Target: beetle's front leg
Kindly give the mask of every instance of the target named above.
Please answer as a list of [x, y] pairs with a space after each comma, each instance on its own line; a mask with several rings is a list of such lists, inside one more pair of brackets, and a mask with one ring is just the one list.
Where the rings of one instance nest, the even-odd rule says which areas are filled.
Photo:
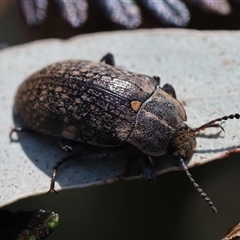
[[155, 163], [151, 156], [144, 155], [142, 162], [142, 167], [143, 175], [146, 181], [149, 182], [155, 182], [156, 180], [156, 172]]
[[172, 85], [171, 85], [167, 83], [168, 84], [165, 84], [162, 88], [163, 90], [174, 98], [177, 99], [176, 93], [175, 90]]
[[[163, 90], [174, 98], [177, 99], [175, 90], [172, 85], [171, 85], [167, 83], [168, 84], [166, 84], [162, 87], [162, 91]], [[160, 86], [161, 81], [160, 77], [156, 76], [153, 76], [153, 79], [155, 79], [158, 85], [159, 88]]]
[[115, 66], [115, 62], [114, 57], [111, 53], [109, 53], [104, 56], [103, 57], [100, 61], [100, 62], [104, 62], [106, 64], [113, 66]]
[[161, 82], [161, 78], [158, 76], [153, 76], [153, 79], [155, 79], [159, 87], [160, 87]]

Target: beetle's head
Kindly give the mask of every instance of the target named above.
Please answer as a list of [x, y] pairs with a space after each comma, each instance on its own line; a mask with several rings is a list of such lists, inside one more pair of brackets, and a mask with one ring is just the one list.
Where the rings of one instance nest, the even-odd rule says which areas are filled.
[[173, 138], [169, 145], [169, 153], [174, 154], [172, 155], [180, 157], [184, 159], [190, 158], [196, 146], [196, 144], [195, 131], [189, 127], [186, 123], [182, 123], [179, 129], [176, 134]]
[[185, 159], [190, 158], [196, 146], [196, 141], [195, 134], [198, 132], [207, 128], [215, 127], [216, 128], [221, 128], [224, 132], [224, 130], [220, 124], [216, 123], [224, 120], [233, 119], [240, 119], [240, 115], [238, 112], [237, 114], [233, 114], [219, 118], [213, 120], [204, 124], [197, 128], [190, 128], [187, 124], [183, 122], [170, 143], [169, 144], [169, 153], [170, 153], [177, 157]]

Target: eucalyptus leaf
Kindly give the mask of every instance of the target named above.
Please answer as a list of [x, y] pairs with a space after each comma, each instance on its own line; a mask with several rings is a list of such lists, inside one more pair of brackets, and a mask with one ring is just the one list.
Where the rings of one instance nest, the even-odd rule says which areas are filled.
[[[13, 117], [13, 104], [15, 92], [22, 81], [31, 74], [52, 63], [63, 60], [72, 59], [100, 60], [102, 56], [109, 52], [114, 53], [116, 65], [131, 71], [161, 77], [161, 85], [169, 83], [174, 86], [179, 100], [184, 105], [188, 118], [188, 124], [192, 127], [198, 127], [207, 122], [216, 118], [231, 114], [240, 112], [240, 90], [239, 71], [240, 55], [235, 53], [240, 49], [239, 32], [201, 32], [189, 30], [160, 30], [118, 31], [118, 32], [81, 35], [65, 41], [56, 39], [43, 40], [5, 49], [0, 52], [0, 95], [2, 110], [0, 121], [0, 136], [1, 152], [0, 175], [0, 206], [4, 206], [23, 198], [46, 193], [49, 188], [51, 171], [56, 162], [67, 155], [60, 149], [57, 139], [33, 133], [25, 133], [13, 134], [14, 141], [10, 142], [9, 134], [12, 128], [20, 123]], [[100, 184], [112, 183], [119, 180], [128, 180], [141, 177], [138, 159], [135, 159], [131, 146], [127, 146], [122, 152], [109, 159], [100, 159], [96, 161], [89, 159], [75, 159], [62, 165], [57, 174], [56, 190], [85, 187]], [[197, 137], [197, 147], [192, 157], [188, 163], [188, 167], [196, 166], [240, 152], [240, 120], [229, 120], [222, 124], [224, 130], [213, 128], [200, 133]], [[171, 157], [160, 157], [157, 163], [158, 174], [162, 174], [170, 171], [182, 169], [180, 163]]]

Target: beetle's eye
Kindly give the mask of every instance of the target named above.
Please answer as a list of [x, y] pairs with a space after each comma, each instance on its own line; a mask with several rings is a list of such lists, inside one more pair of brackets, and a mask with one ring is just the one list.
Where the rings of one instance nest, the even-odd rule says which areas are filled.
[[181, 129], [188, 130], [189, 127], [188, 126], [184, 121], [182, 124], [181, 122]]

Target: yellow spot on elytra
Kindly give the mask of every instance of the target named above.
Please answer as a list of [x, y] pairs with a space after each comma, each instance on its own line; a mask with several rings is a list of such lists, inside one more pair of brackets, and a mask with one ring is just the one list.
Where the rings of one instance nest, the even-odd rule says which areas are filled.
[[141, 102], [137, 101], [131, 101], [131, 106], [134, 111], [138, 111], [141, 105]]

